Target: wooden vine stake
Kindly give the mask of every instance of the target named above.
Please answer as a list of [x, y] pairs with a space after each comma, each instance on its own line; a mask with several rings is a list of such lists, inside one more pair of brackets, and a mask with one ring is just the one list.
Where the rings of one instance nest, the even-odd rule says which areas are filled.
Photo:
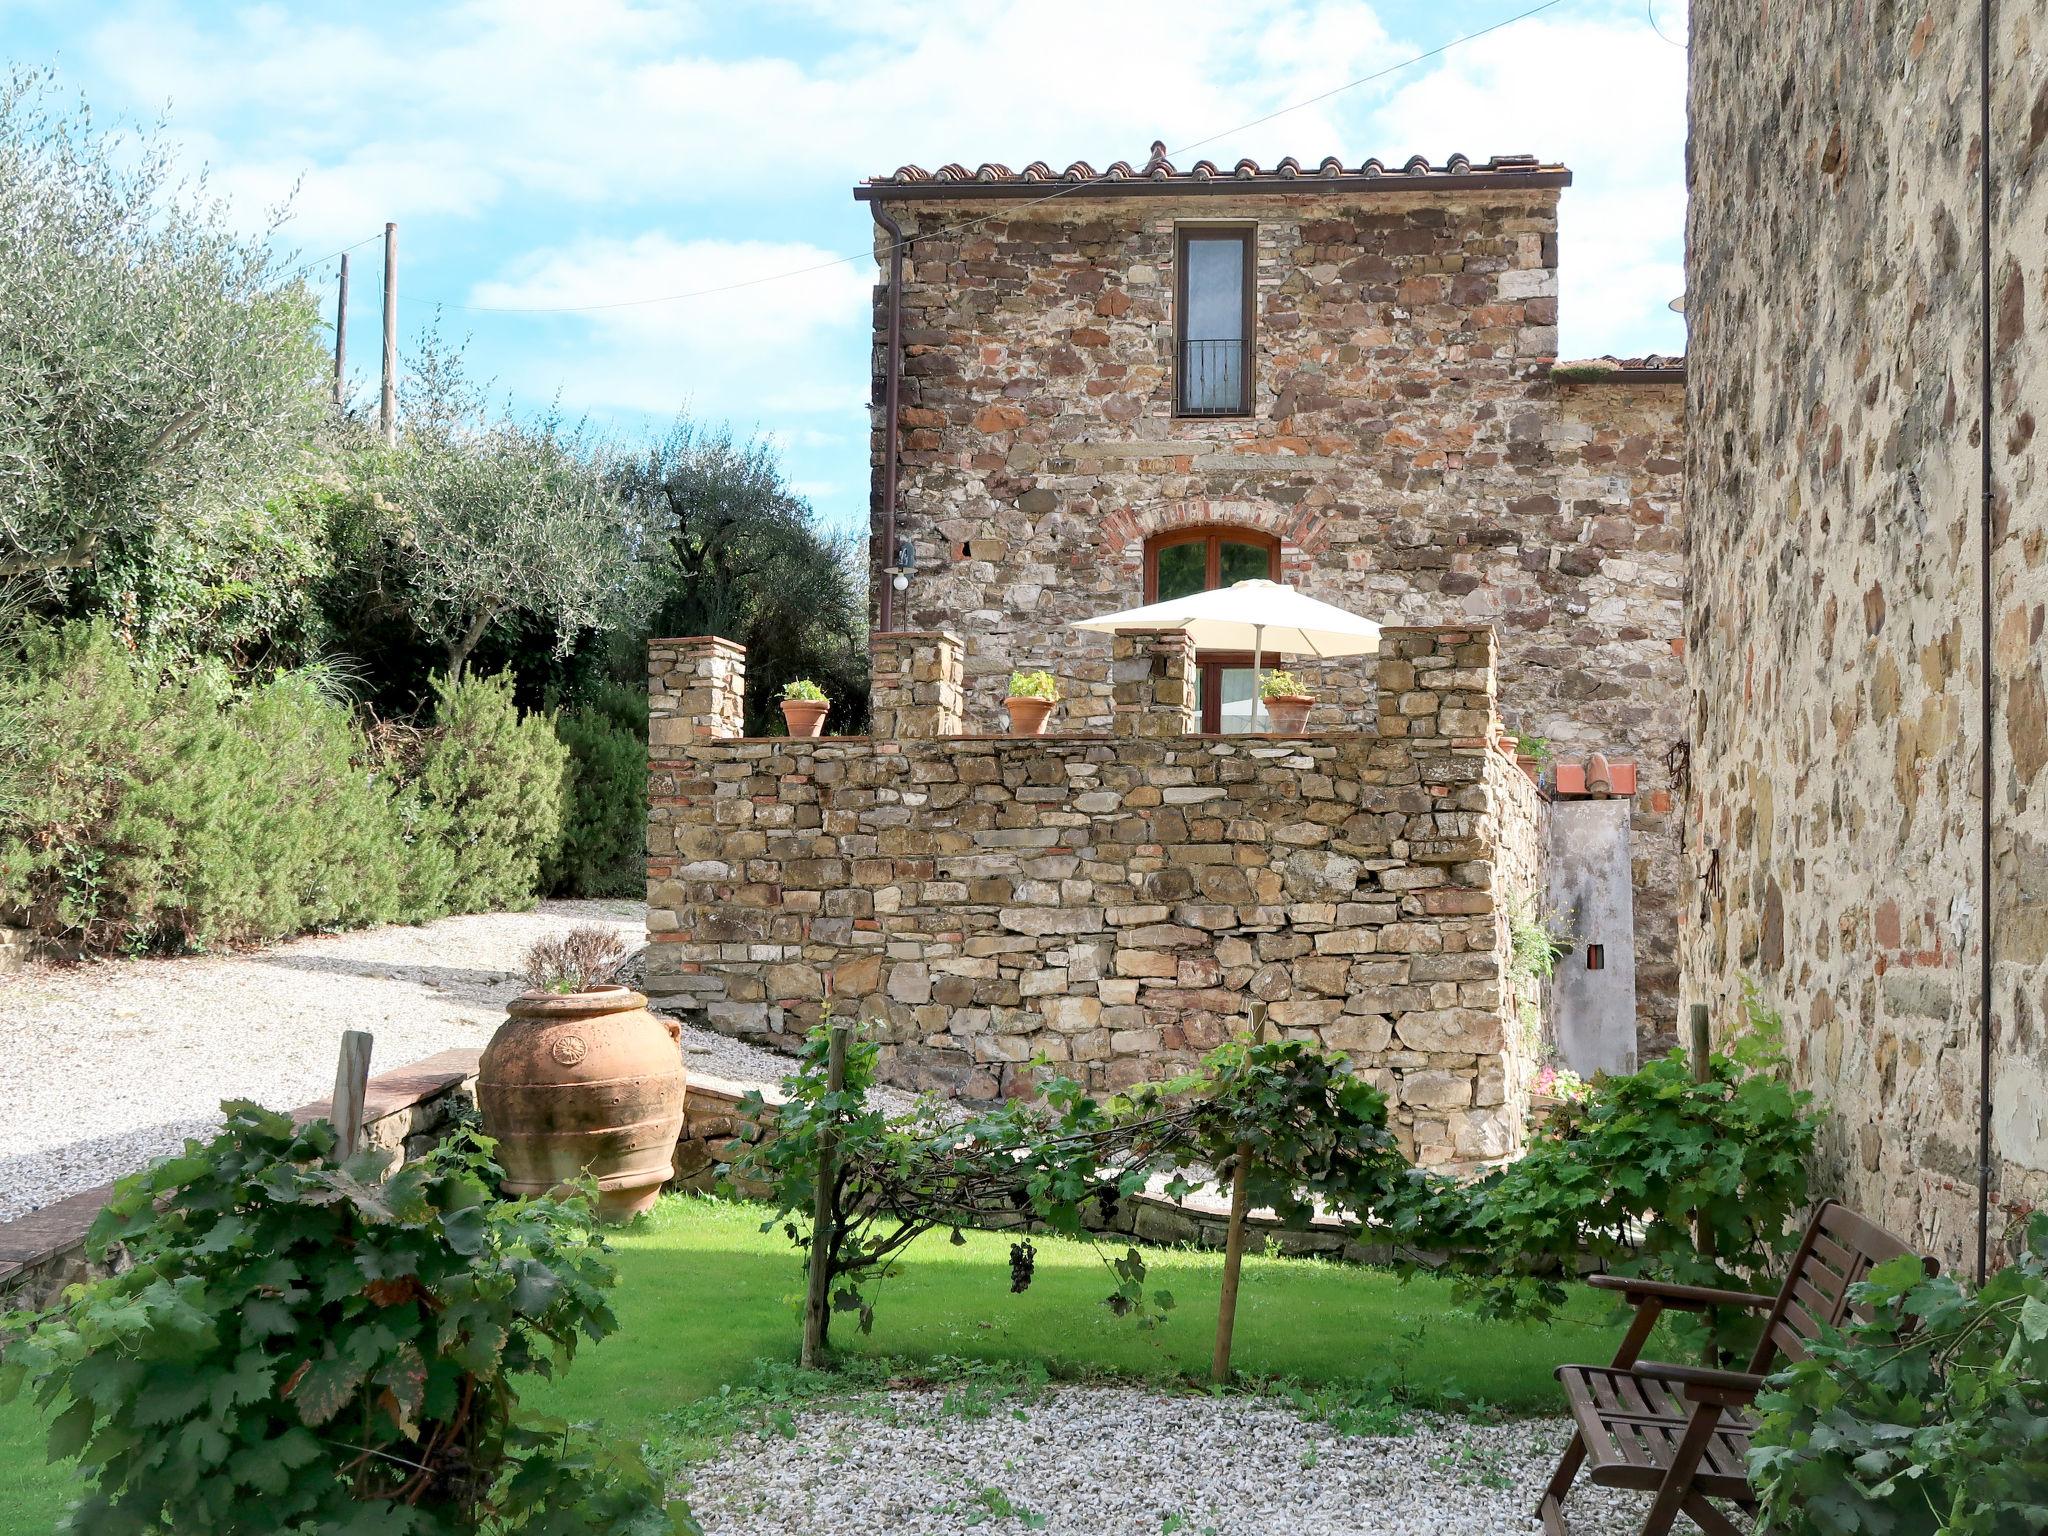
[[[1248, 1141], [1240, 1141], [1235, 1150], [1223, 1274], [1219, 1299], [1219, 1310], [1212, 1366], [1212, 1383], [1227, 1384], [1231, 1378], [1231, 1355], [1243, 1253], [1248, 1200], [1247, 1179], [1252, 1148]], [[1249, 1004], [1250, 1040], [1255, 1045], [1264, 1039], [1267, 1005], [1256, 1001]]]
[[[814, 1189], [811, 1236], [800, 1363], [804, 1369], [823, 1369], [828, 1318], [831, 1257], [837, 1246], [836, 1216], [833, 1199], [836, 1180], [837, 1130], [829, 1126], [820, 1130]], [[827, 1088], [835, 1096], [845, 1089], [850, 1026], [834, 1022], [828, 1025]]]
[[345, 1161], [358, 1150], [361, 1137], [368, 1077], [374, 1037], [367, 1031], [346, 1030], [341, 1039], [329, 1117], [337, 1136], [334, 1158], [337, 1163]]
[[[1710, 1012], [1707, 1003], [1697, 1002], [1690, 1005], [1688, 1013], [1688, 1055], [1694, 1083], [1704, 1085], [1712, 1080]], [[1703, 1214], [1695, 1212], [1694, 1231], [1696, 1248], [1702, 1257], [1712, 1259], [1714, 1255], [1713, 1235]], [[1703, 1359], [1709, 1368], [1718, 1368], [1720, 1352], [1710, 1330], [1703, 1352]]]

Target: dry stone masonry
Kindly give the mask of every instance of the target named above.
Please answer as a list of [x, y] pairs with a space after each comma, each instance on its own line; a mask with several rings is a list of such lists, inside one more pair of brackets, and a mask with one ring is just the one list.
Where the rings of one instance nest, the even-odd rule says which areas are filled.
[[906, 1086], [982, 1098], [1031, 1092], [1049, 1067], [1106, 1090], [1175, 1073], [1243, 1027], [1249, 1001], [1264, 1000], [1279, 1031], [1344, 1051], [1389, 1094], [1402, 1140], [1426, 1164], [1502, 1157], [1519, 1145], [1533, 1049], [1505, 993], [1508, 894], [1535, 891], [1540, 830], [1536, 789], [1496, 745], [1494, 640], [1488, 629], [1387, 630], [1379, 697], [1397, 732], [1213, 736], [1187, 734], [1185, 637], [1136, 631], [1115, 637], [1116, 733], [1027, 737], [922, 734], [924, 707], [942, 713], [962, 645], [949, 634], [877, 635], [878, 674], [936, 689], [929, 704], [889, 704], [917, 718], [911, 735], [744, 740], [729, 734], [730, 701], [689, 692], [712, 654], [719, 684], [736, 699], [745, 682], [722, 640], [655, 640], [649, 650], [654, 706], [693, 697], [705, 711], [652, 756], [646, 990], [727, 1033], [786, 1046], [815, 1020], [828, 990], [839, 1009], [882, 1021], [885, 1077]]
[[1784, 1015], [1799, 1077], [1832, 1108], [1822, 1145], [1826, 1186], [1956, 1265], [1974, 1263], [1984, 898], [1979, 875], [1982, 752], [1992, 753], [1993, 1236], [2012, 1207], [2048, 1199], [2048, 705], [2041, 645], [2048, 602], [2048, 487], [2036, 417], [2048, 395], [2048, 3], [2014, 0], [1997, 5], [1990, 151], [1994, 176], [1991, 657], [1996, 715], [1988, 740], [1981, 711], [1979, 456], [1979, 95], [1976, 13], [1918, 0], [1852, 9], [1715, 3], [1693, 9], [1688, 470], [1693, 791], [1686, 818], [1685, 991], [1731, 1022], [1747, 979]]
[[[1507, 723], [1579, 758], [1598, 750], [1640, 763], [1645, 779], [1637, 804], [1639, 1023], [1648, 1046], [1669, 1042], [1676, 1018], [1676, 832], [1667, 757], [1682, 732], [1681, 368], [1665, 364], [1557, 370], [1558, 189], [1569, 175], [1531, 164], [1515, 174], [1386, 168], [1376, 179], [1280, 171], [1225, 189], [1156, 160], [1128, 176], [1151, 181], [1141, 197], [1099, 185], [1030, 207], [990, 192], [1008, 171], [902, 172], [858, 189], [900, 222], [909, 240], [904, 299], [898, 536], [913, 542], [916, 563], [895, 610], [896, 627], [961, 635], [967, 730], [1001, 729], [1003, 688], [1013, 668], [1053, 670], [1066, 696], [1061, 718], [1074, 729], [1108, 729], [1119, 690], [1110, 640], [1065, 629], [1069, 621], [1142, 604], [1147, 539], [1194, 525], [1253, 530], [1279, 540], [1279, 577], [1319, 598], [1390, 624], [1476, 624], [1497, 630]], [[1176, 231], [1196, 223], [1254, 227], [1256, 281], [1251, 414], [1227, 419], [1175, 415]], [[1375, 716], [1370, 674], [1289, 662], [1319, 696], [1311, 729], [1355, 729]], [[876, 311], [876, 592], [888, 579], [880, 498], [888, 256], [882, 235]]]

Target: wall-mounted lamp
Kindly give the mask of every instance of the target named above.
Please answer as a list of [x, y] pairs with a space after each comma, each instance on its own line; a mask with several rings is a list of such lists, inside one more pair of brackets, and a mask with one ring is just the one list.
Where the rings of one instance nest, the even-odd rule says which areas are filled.
[[894, 591], [900, 592], [907, 591], [910, 574], [916, 569], [916, 547], [910, 538], [899, 538], [894, 553], [894, 561], [890, 569]]

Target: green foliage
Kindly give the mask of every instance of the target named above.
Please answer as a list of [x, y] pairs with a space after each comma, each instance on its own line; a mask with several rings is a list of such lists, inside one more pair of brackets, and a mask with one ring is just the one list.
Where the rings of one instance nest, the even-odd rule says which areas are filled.
[[427, 845], [430, 854], [415, 861], [418, 883], [412, 899], [417, 910], [436, 913], [482, 911], [529, 905], [540, 889], [542, 860], [554, 860], [561, 840], [570, 754], [547, 715], [520, 713], [513, 700], [510, 676], [436, 679], [437, 711], [416, 779], [401, 793], [401, 806], [415, 848]]
[[[1584, 1099], [1558, 1105], [1519, 1161], [1465, 1186], [1443, 1179], [1417, 1180], [1388, 1214], [1402, 1241], [1457, 1250], [1451, 1262], [1468, 1290], [1495, 1316], [1544, 1316], [1558, 1308], [1582, 1255], [1609, 1272], [1743, 1290], [1752, 1276], [1771, 1272], [1797, 1242], [1795, 1218], [1808, 1202], [1807, 1165], [1817, 1127], [1809, 1094], [1792, 1090], [1783, 1079], [1783, 1061], [1769, 1044], [1747, 1039], [1711, 1058], [1708, 1080], [1696, 1083], [1684, 1054], [1675, 1051], [1630, 1075], [1597, 1078]], [[1718, 1319], [1723, 1340], [1740, 1340], [1754, 1320], [1746, 1314]], [[1708, 1252], [1695, 1242], [1695, 1221], [1706, 1230]]]
[[430, 335], [420, 345], [405, 378], [403, 435], [394, 450], [373, 441], [357, 445], [354, 473], [374, 494], [347, 503], [359, 524], [349, 541], [367, 573], [391, 572], [372, 589], [404, 612], [417, 632], [442, 647], [448, 674], [460, 679], [474, 650], [492, 628], [524, 617], [544, 624], [565, 652], [580, 633], [641, 624], [647, 598], [634, 555], [636, 529], [613, 489], [605, 453], [552, 415], [529, 421], [489, 407], [483, 388], [467, 379], [459, 352]]
[[1530, 757], [1540, 765], [1550, 760], [1554, 755], [1552, 744], [1543, 736], [1527, 732], [1516, 732], [1513, 737], [1515, 749], [1518, 755]]
[[1298, 697], [1305, 696], [1306, 691], [1298, 678], [1290, 672], [1276, 669], [1262, 674], [1259, 683], [1260, 698], [1268, 699]]
[[[1136, 1089], [1103, 1104], [1064, 1078], [1043, 1084], [1043, 1101], [1006, 1099], [957, 1119], [928, 1107], [891, 1119], [869, 1101], [880, 1046], [870, 1037], [849, 1040], [844, 1089], [832, 1090], [827, 1069], [830, 1023], [814, 1028], [774, 1115], [774, 1135], [756, 1138], [734, 1166], [737, 1177], [770, 1189], [778, 1224], [808, 1257], [818, 1242], [825, 1244], [832, 1311], [855, 1316], [862, 1333], [874, 1326], [872, 1286], [892, 1273], [898, 1256], [918, 1238], [939, 1227], [1008, 1231], [1039, 1227], [1077, 1237], [1085, 1233], [1084, 1207], [1108, 1207], [1144, 1188], [1152, 1173], [1172, 1173], [1169, 1190], [1189, 1192], [1187, 1171], [1204, 1167], [1227, 1184], [1242, 1149], [1248, 1152], [1247, 1188], [1254, 1207], [1270, 1207], [1289, 1225], [1306, 1226], [1319, 1199], [1327, 1208], [1362, 1213], [1384, 1198], [1406, 1171], [1386, 1124], [1384, 1097], [1335, 1057], [1299, 1041], [1229, 1044], [1207, 1057], [1202, 1074]], [[1112, 1313], [1152, 1325], [1174, 1305], [1170, 1292], [1147, 1288], [1148, 1264], [1136, 1248], [1103, 1259], [1113, 1285], [1104, 1302]], [[833, 1209], [822, 1235], [809, 1222], [816, 1170], [829, 1143], [838, 1167]], [[1011, 1252], [1011, 1288], [1028, 1287], [1033, 1267], [1028, 1243]], [[741, 1108], [758, 1128], [771, 1111], [756, 1093]]]
[[808, 678], [798, 678], [783, 684], [780, 697], [787, 702], [827, 702], [828, 696], [819, 684]]
[[1928, 1278], [1919, 1260], [1906, 1255], [1875, 1268], [1854, 1293], [1873, 1315], [1809, 1345], [1810, 1357], [1785, 1367], [1762, 1396], [1750, 1464], [1768, 1526], [1789, 1536], [1989, 1536], [2048, 1529], [2048, 1213], [2032, 1217], [2021, 1254], [1974, 1292], [1947, 1275]]
[[659, 553], [650, 576], [658, 588], [652, 632], [664, 635], [718, 634], [743, 644], [748, 652], [746, 727], [749, 734], [769, 734], [779, 727], [777, 678], [808, 677], [820, 682], [843, 729], [856, 733], [866, 725], [867, 709], [866, 535], [833, 537], [820, 530], [808, 505], [788, 484], [771, 446], [764, 441], [736, 442], [729, 433], [680, 420], [664, 439], [615, 467], [613, 485]]
[[35, 930], [95, 952], [198, 948], [271, 938], [319, 927], [428, 917], [531, 902], [542, 857], [554, 858], [561, 835], [563, 784], [567, 753], [547, 717], [517, 714], [505, 679], [480, 679], [442, 689], [443, 714], [414, 765], [373, 752], [348, 705], [332, 698], [312, 675], [290, 672], [253, 688], [236, 689], [218, 666], [176, 672], [125, 645], [105, 620], [27, 630], [22, 654], [0, 673], [0, 905], [23, 911]]
[[659, 1491], [634, 1457], [592, 1448], [566, 1426], [521, 1419], [518, 1378], [550, 1376], [616, 1324], [605, 1294], [616, 1280], [585, 1199], [495, 1202], [487, 1142], [464, 1135], [383, 1181], [391, 1156], [370, 1150], [336, 1166], [333, 1128], [234, 1103], [224, 1132], [123, 1181], [91, 1229], [89, 1251], [103, 1262], [118, 1244], [133, 1267], [74, 1290], [48, 1315], [10, 1317], [6, 1372], [9, 1396], [28, 1382], [52, 1418], [47, 1448], [52, 1460], [77, 1458], [87, 1491], [62, 1529], [99, 1536], [202, 1530], [217, 1536], [438, 1536], [599, 1532], [636, 1536], [692, 1528], [683, 1512], [664, 1512]]
[[0, 682], [0, 905], [19, 908], [38, 931], [96, 950], [201, 946], [276, 936], [320, 924], [388, 920], [404, 911], [402, 845], [389, 795], [364, 764], [365, 744], [350, 712], [294, 674], [240, 693], [215, 672], [174, 675], [127, 649], [104, 621], [28, 631], [25, 654]]
[[1009, 696], [1058, 702], [1060, 695], [1057, 681], [1052, 673], [1042, 670], [1012, 672], [1009, 684]]
[[322, 363], [313, 298], [264, 233], [246, 233], [202, 186], [174, 181], [172, 147], [160, 131], [137, 136], [101, 128], [83, 107], [58, 107], [53, 77], [17, 69], [0, 79], [0, 577], [30, 574], [52, 591], [111, 547], [124, 562], [191, 504], [212, 497], [243, 505], [266, 494], [275, 473], [298, 457], [321, 411]]
[[1549, 921], [1539, 912], [1534, 898], [1524, 893], [1510, 893], [1506, 908], [1509, 922], [1510, 952], [1507, 981], [1526, 1051], [1534, 1056], [1542, 1045], [1541, 984], [1553, 976], [1557, 963], [1568, 950], [1567, 940], [1553, 932]]
[[601, 684], [590, 703], [563, 710], [556, 719], [556, 733], [570, 754], [568, 795], [558, 845], [548, 864], [547, 887], [558, 894], [581, 896], [637, 896], [644, 890], [647, 799], [646, 692]]

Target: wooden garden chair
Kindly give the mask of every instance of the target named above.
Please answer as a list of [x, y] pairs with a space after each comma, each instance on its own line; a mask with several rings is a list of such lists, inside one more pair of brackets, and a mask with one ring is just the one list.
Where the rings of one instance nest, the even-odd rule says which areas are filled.
[[[1566, 1536], [1561, 1505], [1582, 1466], [1597, 1484], [1648, 1490], [1656, 1494], [1641, 1536], [1665, 1536], [1681, 1511], [1710, 1536], [1738, 1536], [1738, 1528], [1711, 1501], [1719, 1499], [1753, 1512], [1755, 1505], [1746, 1472], [1746, 1455], [1755, 1421], [1751, 1403], [1780, 1356], [1799, 1361], [1823, 1326], [1839, 1327], [1850, 1314], [1867, 1321], [1868, 1309], [1851, 1303], [1848, 1291], [1876, 1265], [1913, 1250], [1898, 1238], [1832, 1200], [1821, 1204], [1802, 1236], [1782, 1288], [1775, 1296], [1672, 1284], [1608, 1275], [1590, 1276], [1591, 1285], [1620, 1292], [1637, 1310], [1613, 1362], [1609, 1366], [1565, 1365], [1556, 1370], [1577, 1428], [1536, 1510], [1550, 1536]], [[1664, 1310], [1702, 1312], [1721, 1305], [1769, 1311], [1746, 1372], [1639, 1361], [1639, 1353]], [[1938, 1266], [1923, 1258], [1930, 1276]]]

